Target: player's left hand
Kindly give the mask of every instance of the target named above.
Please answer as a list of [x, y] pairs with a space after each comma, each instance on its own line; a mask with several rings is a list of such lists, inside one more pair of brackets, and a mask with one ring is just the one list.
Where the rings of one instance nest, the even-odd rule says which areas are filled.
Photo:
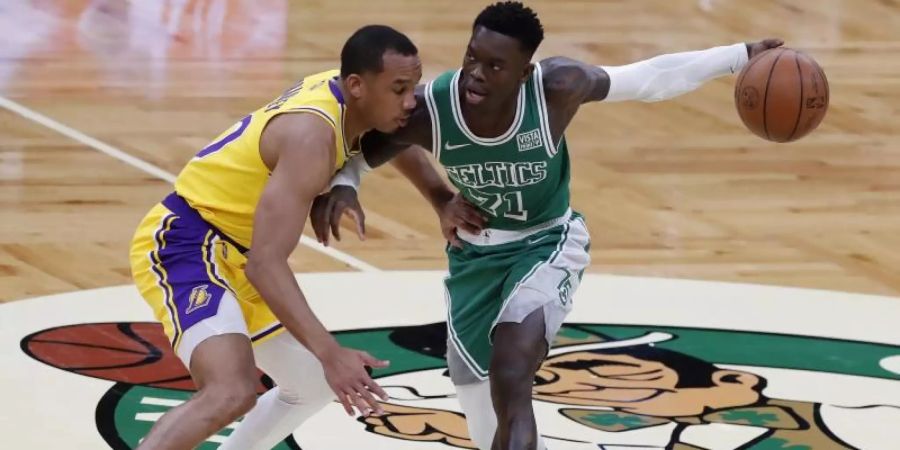
[[348, 186], [336, 186], [327, 194], [319, 195], [314, 201], [310, 211], [310, 219], [317, 241], [328, 247], [330, 240], [330, 234], [334, 234], [335, 240], [340, 241], [340, 225], [341, 217], [346, 214], [352, 217], [356, 225], [356, 231], [360, 240], [365, 240], [365, 215], [358, 199], [356, 190]]
[[749, 59], [753, 58], [757, 55], [767, 50], [779, 47], [785, 44], [782, 39], [774, 38], [769, 38], [756, 42], [751, 42], [746, 44], [748, 52]]
[[462, 244], [457, 234], [457, 229], [462, 229], [470, 233], [475, 234], [480, 233], [485, 226], [487, 221], [475, 206], [468, 202], [461, 194], [457, 193], [447, 201], [438, 207], [438, 211], [442, 234], [452, 247], [462, 248]]

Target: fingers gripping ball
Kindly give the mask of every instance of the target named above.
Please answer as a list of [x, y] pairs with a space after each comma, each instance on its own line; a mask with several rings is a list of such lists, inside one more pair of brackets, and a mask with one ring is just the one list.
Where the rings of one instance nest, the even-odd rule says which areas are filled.
[[783, 47], [766, 51], [753, 58], [740, 73], [735, 88], [735, 105], [744, 124], [755, 134], [765, 139], [776, 142], [788, 142], [796, 140], [808, 134], [819, 125], [827, 112], [829, 101], [829, 86], [824, 72], [815, 60], [807, 54], [788, 48]]

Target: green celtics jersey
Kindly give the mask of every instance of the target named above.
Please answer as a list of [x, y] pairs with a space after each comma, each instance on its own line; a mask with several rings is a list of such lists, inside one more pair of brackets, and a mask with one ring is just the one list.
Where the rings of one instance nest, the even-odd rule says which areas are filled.
[[498, 137], [482, 138], [470, 131], [462, 116], [459, 89], [460, 70], [446, 72], [427, 85], [425, 95], [432, 124], [432, 149], [437, 159], [445, 168], [451, 181], [468, 201], [485, 211], [488, 221], [487, 228], [519, 230], [531, 227], [563, 216], [569, 208], [569, 186], [570, 170], [565, 138], [561, 139], [558, 146], [553, 146], [540, 68], [537, 64], [531, 76], [519, 91], [515, 118], [509, 130]]

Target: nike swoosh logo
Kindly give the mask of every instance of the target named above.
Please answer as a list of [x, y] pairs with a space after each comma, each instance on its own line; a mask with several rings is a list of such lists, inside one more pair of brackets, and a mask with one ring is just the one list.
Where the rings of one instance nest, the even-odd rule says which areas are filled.
[[449, 151], [469, 146], [472, 144], [466, 143], [465, 144], [451, 145], [448, 140], [446, 143], [445, 141], [444, 150]]
[[530, 245], [532, 245], [544, 240], [545, 239], [549, 237], [551, 237], [547, 235], [534, 239], [529, 240], [526, 242]]

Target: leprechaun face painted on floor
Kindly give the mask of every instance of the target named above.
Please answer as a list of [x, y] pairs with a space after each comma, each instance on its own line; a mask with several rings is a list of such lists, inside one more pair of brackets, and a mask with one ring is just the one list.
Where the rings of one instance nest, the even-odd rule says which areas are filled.
[[653, 416], [670, 417], [697, 415], [709, 410], [754, 404], [759, 400], [763, 382], [758, 376], [745, 372], [721, 369], [709, 363], [684, 354], [647, 345], [632, 347], [569, 352], [550, 356], [536, 376], [535, 398], [548, 402], [584, 406], [606, 406], [633, 413]]

